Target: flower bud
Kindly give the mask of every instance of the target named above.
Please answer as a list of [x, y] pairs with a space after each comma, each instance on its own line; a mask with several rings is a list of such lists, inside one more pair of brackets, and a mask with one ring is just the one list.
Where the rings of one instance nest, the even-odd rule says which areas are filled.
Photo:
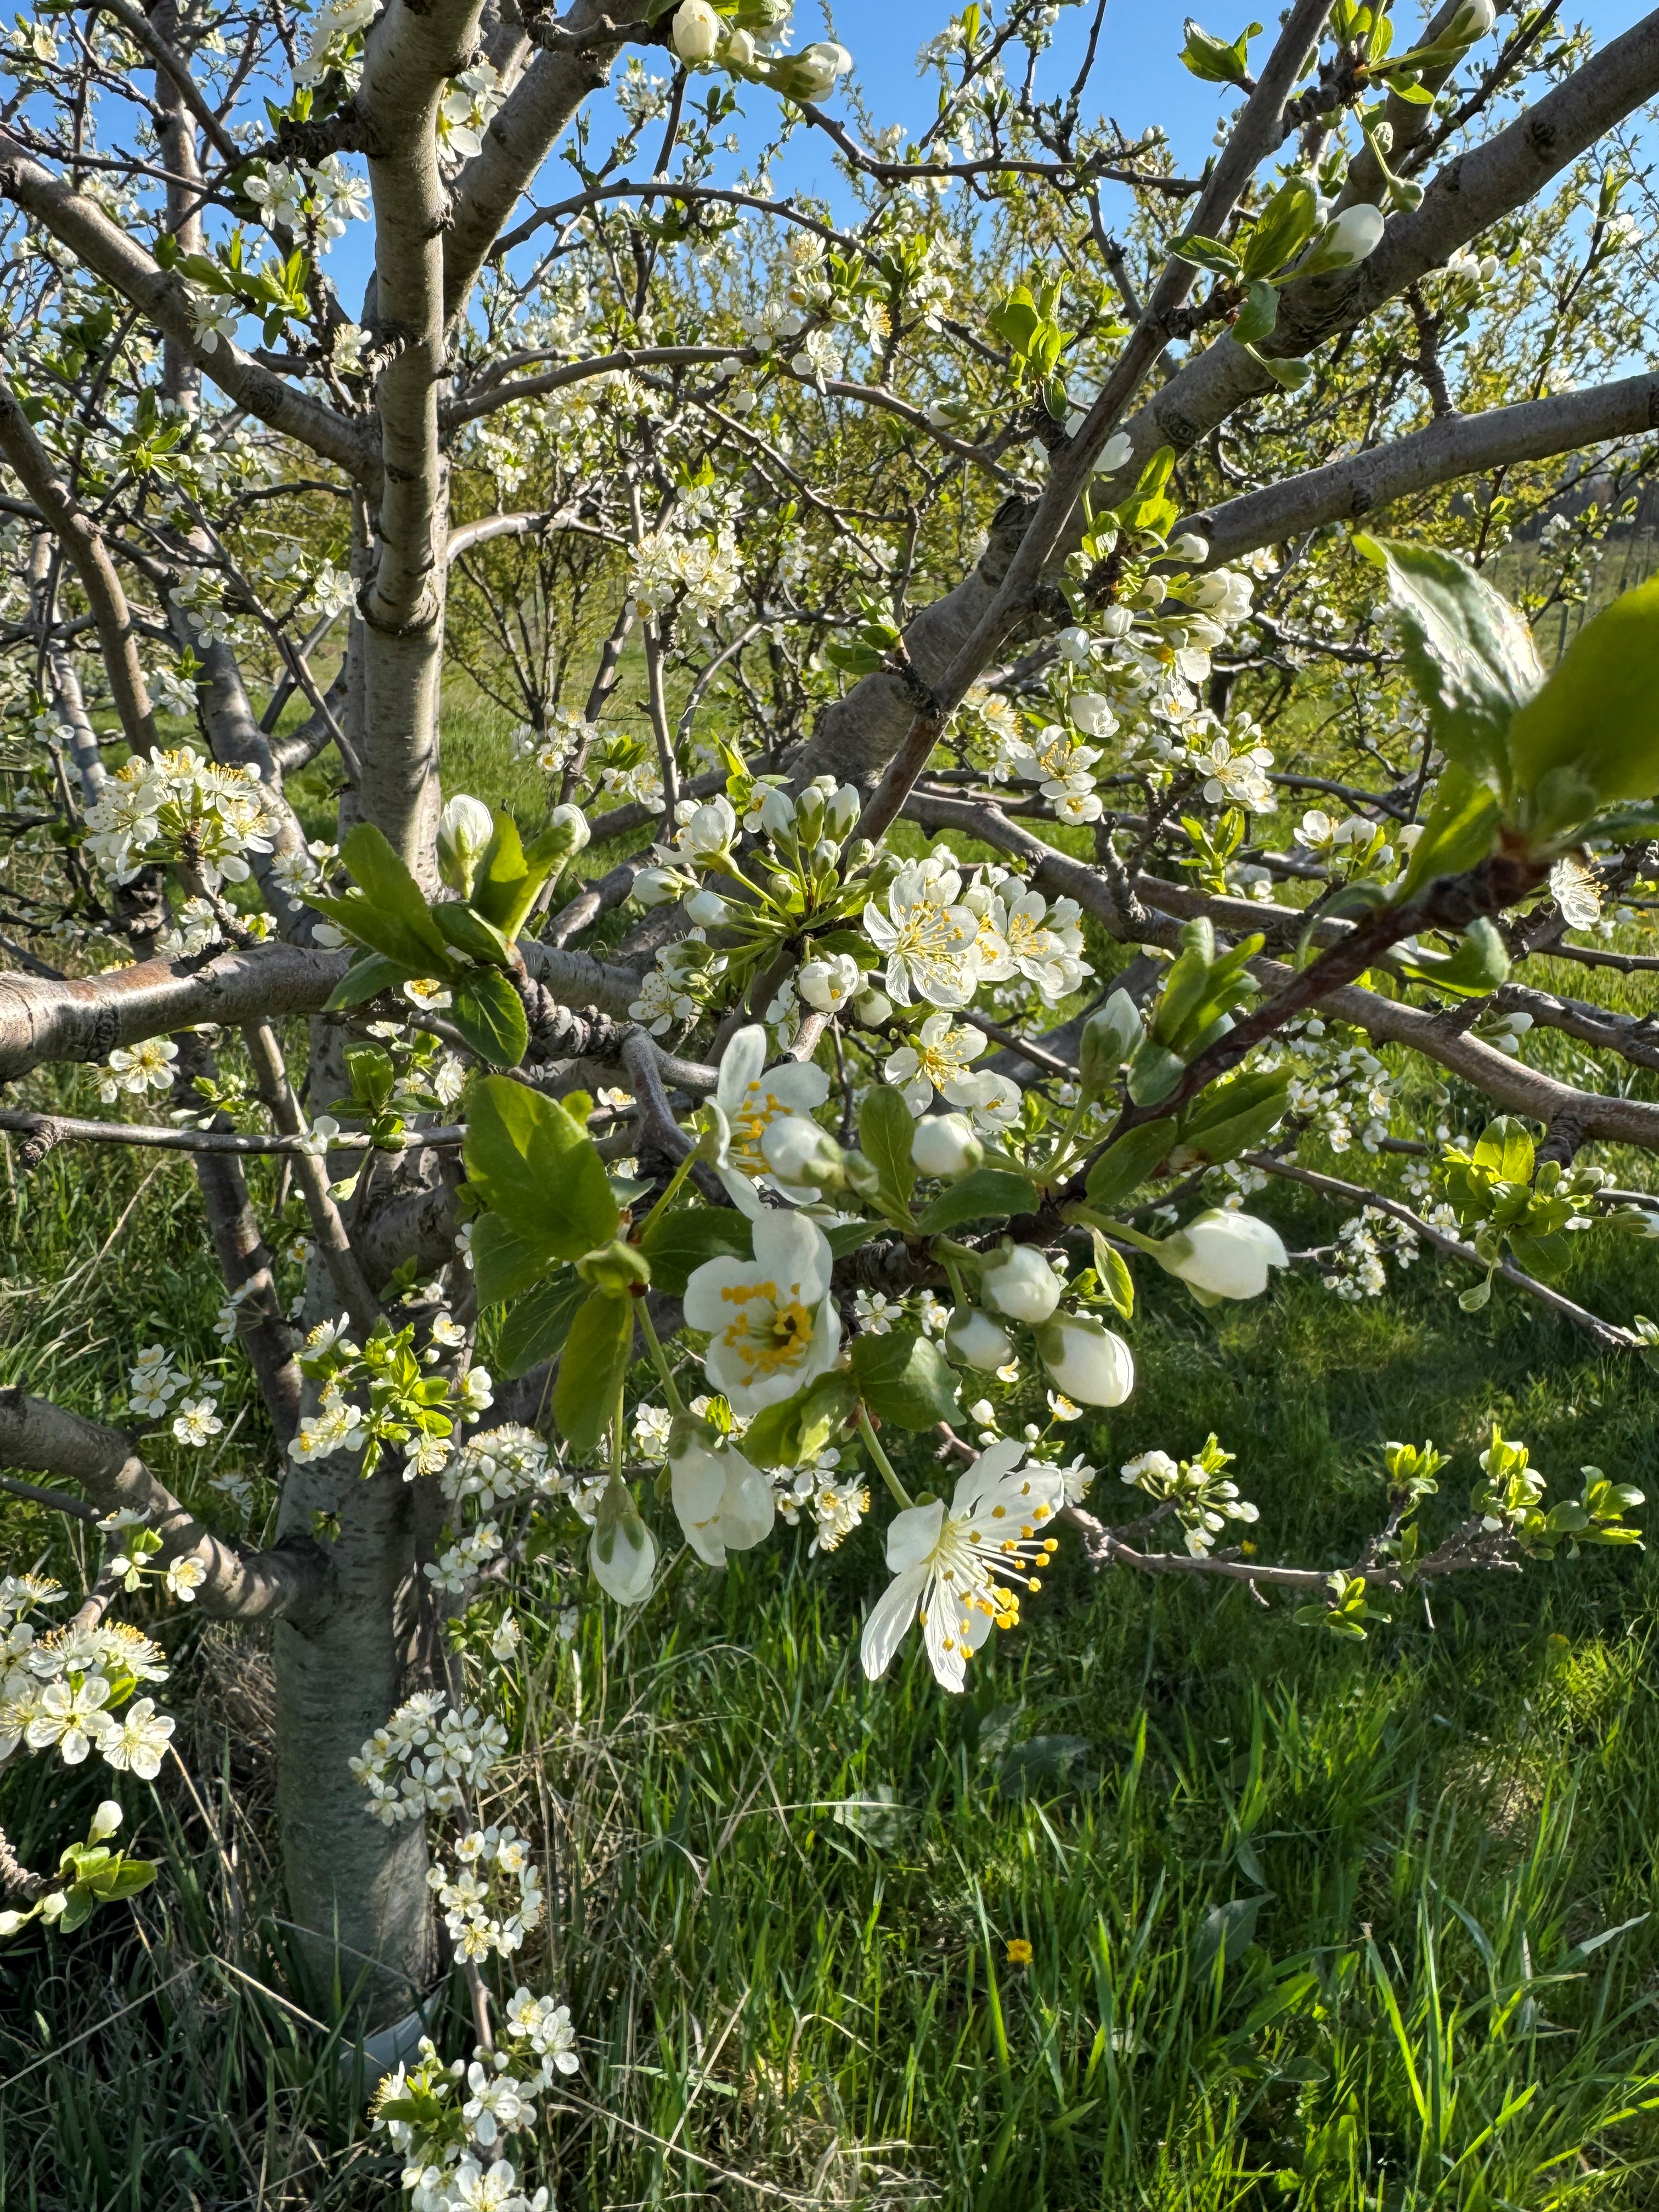
[[854, 1003], [853, 1010], [856, 1020], [865, 1027], [879, 1028], [891, 1018], [893, 1010], [890, 1000], [880, 991], [872, 989], [862, 994]]
[[1104, 609], [1098, 618], [1098, 625], [1102, 636], [1113, 641], [1126, 636], [1133, 625], [1133, 614], [1127, 606], [1114, 605]]
[[591, 833], [586, 817], [580, 806], [564, 803], [551, 809], [547, 826], [536, 842], [549, 857], [565, 861], [586, 848], [590, 841]]
[[1036, 1334], [1037, 1350], [1046, 1369], [1058, 1388], [1078, 1404], [1115, 1407], [1126, 1401], [1133, 1387], [1134, 1369], [1132, 1353], [1121, 1338], [1090, 1317], [1061, 1315], [1048, 1323]]
[[88, 1832], [88, 1842], [96, 1844], [115, 1832], [121, 1826], [124, 1818], [123, 1807], [114, 1799], [104, 1799], [95, 1808]]
[[1210, 542], [1194, 532], [1180, 533], [1170, 544], [1170, 557], [1194, 564], [1200, 563], [1208, 558]]
[[1095, 463], [1095, 474], [1112, 475], [1126, 466], [1133, 454], [1133, 442], [1128, 432], [1119, 430], [1109, 438]]
[[761, 1148], [769, 1167], [780, 1183], [805, 1194], [816, 1195], [817, 1188], [826, 1183], [836, 1188], [845, 1179], [842, 1148], [821, 1126], [803, 1115], [786, 1115], [771, 1121], [762, 1134]]
[[771, 64], [767, 71], [768, 80], [781, 96], [800, 101], [819, 101], [832, 93], [839, 78], [850, 71], [853, 58], [844, 47], [830, 41], [820, 41], [806, 46], [799, 56], [781, 58]]
[[575, 1263], [577, 1276], [595, 1289], [610, 1295], [626, 1295], [635, 1288], [647, 1285], [650, 1279], [649, 1262], [639, 1248], [615, 1240], [580, 1257]]
[[957, 1308], [947, 1325], [945, 1340], [947, 1352], [960, 1364], [992, 1372], [1006, 1364], [1012, 1355], [1012, 1344], [1005, 1331], [987, 1314], [975, 1308]]
[[729, 34], [722, 59], [727, 67], [733, 70], [746, 69], [753, 65], [755, 56], [754, 40], [747, 31], [737, 28]]
[[632, 896], [642, 906], [652, 908], [670, 902], [679, 894], [679, 883], [672, 871], [659, 867], [648, 867], [640, 871], [634, 879]]
[[712, 61], [720, 44], [722, 27], [720, 17], [707, 0], [682, 0], [673, 19], [671, 35], [674, 52], [679, 59], [693, 65]]
[[912, 1158], [922, 1175], [953, 1181], [979, 1166], [984, 1157], [984, 1146], [964, 1116], [957, 1114], [923, 1116], [916, 1121], [912, 1133]]
[[641, 1601], [649, 1591], [656, 1562], [656, 1548], [652, 1534], [640, 1516], [629, 1487], [613, 1476], [600, 1500], [589, 1546], [589, 1564], [601, 1588], [618, 1603], [630, 1605]]
[[1071, 693], [1066, 702], [1066, 710], [1071, 721], [1086, 735], [1102, 740], [1113, 734], [1118, 727], [1117, 719], [1104, 695], [1087, 690], [1078, 690]]
[[1145, 1033], [1140, 1016], [1127, 993], [1119, 988], [1085, 1024], [1079, 1043], [1079, 1065], [1085, 1096], [1092, 1098], [1103, 1096], [1115, 1080], [1121, 1064], [1132, 1055]]
[[830, 800], [826, 808], [823, 827], [824, 834], [838, 841], [844, 840], [856, 825], [862, 810], [861, 794], [856, 787], [849, 783], [842, 785]]
[[728, 919], [730, 910], [727, 902], [716, 891], [706, 886], [687, 899], [685, 910], [690, 920], [697, 926], [705, 927], [720, 926]]
[[671, 1498], [688, 1543], [708, 1565], [724, 1567], [728, 1551], [753, 1549], [771, 1532], [775, 1511], [774, 1492], [763, 1475], [736, 1450], [712, 1449], [712, 1432], [692, 1436], [670, 1449]]
[[1151, 611], [1162, 605], [1168, 594], [1168, 586], [1164, 578], [1157, 575], [1149, 575], [1133, 596], [1134, 606]]
[[1451, 23], [1434, 43], [1443, 47], [1471, 46], [1489, 33], [1496, 20], [1494, 0], [1466, 0]]
[[459, 794], [446, 804], [441, 814], [436, 834], [436, 854], [439, 873], [444, 884], [463, 899], [470, 896], [477, 866], [494, 833], [494, 821], [489, 809], [481, 800], [465, 794]]
[[1270, 1225], [1239, 1212], [1216, 1209], [1200, 1214], [1184, 1229], [1162, 1240], [1155, 1256], [1164, 1269], [1183, 1280], [1202, 1304], [1255, 1297], [1267, 1287], [1269, 1267], [1285, 1267], [1289, 1261], [1281, 1240]]
[[1316, 240], [1293, 272], [1298, 277], [1337, 271], [1357, 264], [1368, 258], [1382, 239], [1385, 221], [1380, 210], [1371, 204], [1359, 203], [1345, 209]]
[[809, 962], [802, 966], [796, 979], [799, 994], [805, 1004], [817, 1011], [828, 1013], [837, 1012], [861, 991], [861, 973], [851, 954], [834, 954], [824, 959]]
[[1093, 641], [1088, 630], [1079, 625], [1071, 625], [1060, 630], [1056, 640], [1058, 648], [1063, 658], [1073, 665], [1080, 667], [1087, 665], [1092, 654]]
[[795, 824], [795, 807], [788, 794], [773, 787], [768, 787], [761, 799], [759, 807], [762, 827], [775, 843], [793, 838]]
[[820, 835], [824, 817], [825, 799], [822, 792], [811, 786], [797, 797], [795, 804], [795, 831], [798, 841], [804, 846], [816, 843]]
[[981, 1291], [986, 1304], [1014, 1321], [1034, 1324], [1047, 1321], [1059, 1302], [1060, 1286], [1044, 1255], [1034, 1247], [1007, 1244], [986, 1264], [981, 1273]]

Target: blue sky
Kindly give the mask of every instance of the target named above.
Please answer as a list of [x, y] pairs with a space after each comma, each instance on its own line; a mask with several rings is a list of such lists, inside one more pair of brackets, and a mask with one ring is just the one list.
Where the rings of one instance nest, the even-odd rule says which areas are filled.
[[[1195, 174], [1210, 151], [1218, 116], [1231, 110], [1236, 96], [1193, 77], [1178, 62], [1183, 21], [1194, 0], [1109, 0], [1087, 112], [1112, 117], [1131, 138], [1154, 122], [1166, 129], [1182, 173]], [[901, 123], [918, 132], [935, 111], [934, 80], [917, 73], [916, 51], [950, 19], [951, 0], [796, 0], [796, 46], [832, 31], [854, 55], [855, 72], [878, 124]], [[775, 187], [822, 192], [834, 201], [843, 196], [826, 141], [817, 132], [805, 132], [773, 173]], [[1056, 94], [1068, 87], [1083, 52], [1091, 8], [1086, 2], [1064, 9], [1038, 78], [1039, 89]], [[349, 307], [355, 309], [368, 269], [369, 241], [366, 227], [354, 226], [329, 258], [328, 270]], [[1568, 0], [1567, 15], [1589, 26], [1599, 45], [1631, 26], [1644, 12], [1637, 0]], [[1249, 21], [1249, 0], [1195, 0], [1204, 27], [1231, 38]], [[735, 122], [746, 155], [759, 147], [770, 126], [769, 95], [755, 87], [744, 92], [745, 117]], [[1417, 0], [1397, 0], [1402, 34], [1431, 12]], [[1104, 209], [1109, 221], [1121, 221], [1125, 209], [1113, 207], [1109, 189]], [[1255, 0], [1256, 15], [1272, 22], [1279, 11]]]

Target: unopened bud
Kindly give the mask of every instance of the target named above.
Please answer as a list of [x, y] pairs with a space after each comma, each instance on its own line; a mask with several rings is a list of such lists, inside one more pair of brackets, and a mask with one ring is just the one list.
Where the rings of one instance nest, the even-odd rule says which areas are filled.
[[436, 836], [436, 854], [439, 873], [444, 884], [463, 899], [469, 898], [478, 864], [494, 834], [494, 821], [489, 806], [471, 795], [459, 794], [446, 804], [440, 817]]
[[617, 1239], [583, 1255], [575, 1263], [578, 1277], [598, 1291], [611, 1296], [623, 1296], [649, 1285], [650, 1265], [641, 1250]]

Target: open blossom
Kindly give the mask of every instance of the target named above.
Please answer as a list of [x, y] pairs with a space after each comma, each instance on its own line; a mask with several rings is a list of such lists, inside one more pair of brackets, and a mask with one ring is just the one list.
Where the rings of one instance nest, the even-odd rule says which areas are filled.
[[100, 1741], [110, 1723], [102, 1710], [110, 1698], [110, 1684], [101, 1673], [86, 1673], [78, 1683], [62, 1679], [49, 1682], [40, 1695], [24, 1735], [30, 1749], [57, 1747], [65, 1764], [75, 1765], [84, 1761], [94, 1741]]
[[1574, 855], [1567, 854], [1556, 860], [1550, 872], [1549, 890], [1568, 928], [1582, 930], [1593, 927], [1601, 915], [1601, 897], [1595, 872]]
[[754, 1220], [754, 1260], [720, 1257], [691, 1271], [683, 1305], [687, 1325], [710, 1335], [705, 1364], [708, 1382], [740, 1413], [753, 1414], [795, 1394], [832, 1366], [840, 1344], [841, 1322], [830, 1293], [832, 1261], [828, 1241], [815, 1223], [801, 1216], [768, 1211]]
[[117, 1048], [110, 1054], [108, 1062], [109, 1076], [100, 1085], [100, 1097], [106, 1103], [114, 1103], [122, 1091], [141, 1097], [148, 1087], [162, 1092], [172, 1088], [179, 1047], [168, 1037], [152, 1037], [140, 1041], [131, 1048]]
[[896, 1050], [884, 1064], [885, 1079], [899, 1087], [913, 1115], [925, 1115], [936, 1091], [954, 1105], [965, 1109], [980, 1128], [990, 1131], [1011, 1128], [1020, 1117], [1022, 1093], [1012, 1078], [995, 1072], [974, 1073], [967, 1064], [985, 1049], [986, 1039], [977, 1029], [953, 1026], [948, 1012], [928, 1017], [909, 1042]]
[[1052, 1006], [1078, 989], [1093, 969], [1081, 957], [1084, 941], [1079, 922], [1081, 909], [1073, 899], [1058, 900], [1051, 914], [1042, 894], [1025, 888], [1009, 898], [994, 892], [986, 899], [976, 942], [982, 979], [988, 981], [1007, 981], [1018, 975], [1035, 985], [1044, 1001]]
[[555, 2005], [550, 1996], [532, 1997], [528, 1989], [520, 1987], [506, 2009], [506, 2027], [512, 2034], [528, 2042], [535, 2053], [566, 2075], [578, 2071], [580, 2064], [568, 2004]]
[[1035, 1570], [1047, 1564], [1058, 1545], [1045, 1531], [1063, 1497], [1063, 1484], [1056, 1470], [1036, 1464], [1021, 1471], [1024, 1442], [1006, 1438], [991, 1444], [961, 1477], [949, 1507], [941, 1499], [900, 1511], [888, 1529], [886, 1555], [894, 1579], [869, 1615], [860, 1644], [863, 1670], [872, 1680], [884, 1673], [902, 1638], [920, 1613], [927, 1650], [937, 1679], [948, 1691], [962, 1689], [967, 1659], [995, 1626], [1008, 1629], [1018, 1624], [1020, 1591], [1041, 1587]]
[[775, 1516], [774, 1494], [764, 1476], [736, 1450], [718, 1450], [694, 1437], [669, 1456], [672, 1504], [689, 1545], [711, 1566], [724, 1566], [728, 1551], [752, 1549], [771, 1534]]
[[807, 1117], [828, 1097], [829, 1074], [811, 1062], [799, 1063], [787, 1060], [768, 1070], [765, 1066], [768, 1039], [763, 1025], [747, 1024], [732, 1037], [720, 1063], [715, 1101], [727, 1121], [729, 1134], [724, 1162], [716, 1172], [736, 1205], [752, 1218], [762, 1216], [763, 1206], [759, 1187], [782, 1188], [772, 1174], [762, 1144], [768, 1130], [778, 1120], [790, 1116]]
[[130, 1771], [140, 1779], [153, 1780], [158, 1774], [177, 1724], [172, 1717], [156, 1711], [154, 1700], [147, 1697], [135, 1699], [118, 1719], [105, 1718], [97, 1740], [104, 1760], [118, 1771]]
[[896, 1003], [908, 1007], [916, 996], [939, 1007], [958, 1008], [971, 1001], [980, 981], [977, 917], [959, 901], [961, 878], [958, 872], [930, 859], [902, 868], [890, 887], [885, 914], [873, 900], [866, 904], [865, 922], [873, 944], [884, 957], [886, 990]]
[[1273, 762], [1273, 751], [1262, 745], [1235, 750], [1225, 738], [1217, 734], [1207, 750], [1194, 753], [1193, 766], [1205, 778], [1204, 797], [1210, 805], [1237, 805], [1257, 814], [1275, 811], [1276, 802], [1267, 774]]

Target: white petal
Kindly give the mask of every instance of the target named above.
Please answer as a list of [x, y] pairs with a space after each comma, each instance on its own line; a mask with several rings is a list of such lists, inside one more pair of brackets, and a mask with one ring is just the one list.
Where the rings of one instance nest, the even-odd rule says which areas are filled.
[[751, 1219], [758, 1219], [765, 1210], [757, 1187], [738, 1170], [727, 1167], [715, 1170], [720, 1180], [738, 1209]]
[[885, 1672], [902, 1640], [914, 1621], [927, 1577], [926, 1568], [915, 1568], [897, 1576], [873, 1607], [865, 1626], [860, 1643], [861, 1664], [868, 1679], [876, 1680]]
[[717, 1334], [732, 1316], [732, 1302], [720, 1295], [726, 1290], [745, 1287], [756, 1279], [756, 1263], [725, 1255], [702, 1264], [689, 1275], [684, 1303], [684, 1319], [689, 1327]]
[[932, 1504], [905, 1509], [896, 1515], [888, 1528], [886, 1540], [886, 1563], [896, 1574], [906, 1573], [929, 1560], [936, 1550], [944, 1522], [945, 1508], [942, 1500], [935, 1499]]
[[952, 1501], [952, 1514], [958, 1516], [975, 1512], [988, 1493], [1012, 1476], [1024, 1457], [1026, 1447], [1023, 1438], [1003, 1438], [988, 1446], [959, 1479]]
[[742, 1103], [750, 1085], [759, 1079], [764, 1069], [768, 1040], [765, 1026], [757, 1024], [740, 1028], [731, 1039], [720, 1061], [716, 1097], [728, 1115]]
[[[770, 1210], [757, 1220], [754, 1231], [755, 1273], [777, 1280], [781, 1297], [793, 1286], [798, 1289], [803, 1304], [811, 1304], [824, 1297], [829, 1289], [833, 1260], [826, 1237], [816, 1224], [805, 1218]], [[694, 1322], [691, 1326], [709, 1326]]]

